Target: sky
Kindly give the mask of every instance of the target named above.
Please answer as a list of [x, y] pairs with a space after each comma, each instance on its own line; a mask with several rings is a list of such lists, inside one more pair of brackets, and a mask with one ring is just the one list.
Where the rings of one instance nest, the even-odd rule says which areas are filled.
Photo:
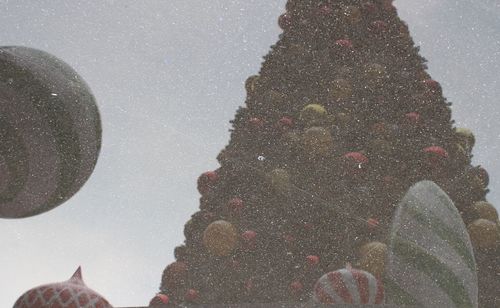
[[[21, 220], [0, 220], [0, 242], [2, 246], [0, 257], [0, 307], [10, 307], [23, 292], [41, 284], [66, 280], [81, 264], [84, 279], [89, 286], [105, 296], [115, 306], [146, 305], [157, 290], [164, 267], [173, 261], [173, 248], [183, 242], [183, 225], [200, 205], [196, 181], [201, 172], [218, 168], [216, 156], [229, 140], [230, 121], [245, 98], [244, 83], [247, 77], [258, 72], [264, 55], [278, 39], [277, 17], [284, 11], [285, 1], [245, 0], [170, 0], [166, 1], [102, 0], [37, 0], [0, 0], [0, 45], [21, 45], [45, 50], [66, 61], [87, 81], [97, 99], [103, 122], [103, 142], [100, 158], [93, 174], [81, 191], [63, 205], [45, 214]], [[419, 0], [395, 0], [401, 19], [408, 22], [411, 34], [427, 60], [431, 76], [442, 84], [445, 96], [453, 103], [453, 116], [457, 124], [474, 130], [477, 141], [474, 151], [474, 163], [484, 165], [491, 177], [489, 201], [500, 206], [500, 106], [500, 2], [496, 0]]]

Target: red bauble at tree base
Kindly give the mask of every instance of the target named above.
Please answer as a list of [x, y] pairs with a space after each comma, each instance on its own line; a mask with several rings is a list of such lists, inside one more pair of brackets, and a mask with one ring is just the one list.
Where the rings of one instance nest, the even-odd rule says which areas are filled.
[[367, 225], [369, 230], [373, 230], [378, 228], [379, 224], [380, 224], [378, 220], [374, 218], [369, 218], [367, 221]]
[[432, 93], [436, 93], [436, 94], [441, 92], [441, 87], [440, 83], [435, 80], [431, 79], [426, 79], [422, 81], [422, 82], [427, 90], [428, 92]]
[[156, 296], [152, 298], [149, 304], [150, 307], [162, 307], [160, 306], [165, 305], [169, 304], [170, 300], [168, 296], [164, 294], [157, 294]]
[[289, 13], [285, 13], [281, 15], [278, 20], [278, 23], [281, 29], [285, 30], [285, 31], [290, 29], [292, 25], [293, 20]]
[[162, 280], [162, 286], [166, 287], [169, 290], [173, 290], [181, 286], [185, 283], [188, 276], [188, 267], [186, 263], [181, 261], [177, 261], [167, 266], [163, 273]]
[[206, 192], [208, 192], [214, 187], [218, 180], [218, 175], [216, 171], [208, 171], [204, 173], [198, 178], [197, 184], [197, 188], [201, 195], [208, 193]]

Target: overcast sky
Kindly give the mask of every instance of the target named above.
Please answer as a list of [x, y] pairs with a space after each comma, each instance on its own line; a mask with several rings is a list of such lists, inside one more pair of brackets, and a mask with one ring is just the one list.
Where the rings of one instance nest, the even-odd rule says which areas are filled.
[[[74, 1], [60, 0], [0, 0], [0, 45], [22, 45], [45, 50], [59, 57], [74, 67], [89, 84], [98, 100], [103, 122], [103, 147], [95, 172], [82, 190], [64, 205], [40, 216], [21, 220], [0, 220], [0, 307], [10, 307], [21, 294], [32, 287], [45, 283], [66, 280], [79, 265], [83, 266], [84, 280], [116, 306], [146, 305], [158, 288], [162, 271], [173, 259], [173, 248], [184, 240], [183, 225], [197, 209], [199, 196], [196, 189], [196, 179], [201, 173], [218, 167], [216, 156], [229, 140], [229, 123], [238, 107], [244, 103], [244, 80], [259, 70], [262, 58], [278, 38], [277, 17], [283, 12], [285, 1], [251, 0], [171, 0], [165, 1], [141, 0]], [[500, 10], [498, 0], [476, 2], [471, 0], [395, 0], [400, 16], [409, 23], [411, 33], [429, 63], [431, 76], [443, 85], [445, 95], [453, 104], [453, 116], [458, 125], [471, 128], [476, 133], [475, 162], [486, 167], [491, 176], [489, 201], [500, 204], [500, 39]]]

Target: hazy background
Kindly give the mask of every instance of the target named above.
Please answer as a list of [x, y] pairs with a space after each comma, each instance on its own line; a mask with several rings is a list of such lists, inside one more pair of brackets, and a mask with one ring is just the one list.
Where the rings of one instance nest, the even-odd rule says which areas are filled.
[[[95, 172], [84, 188], [73, 198], [62, 206], [41, 216], [20, 220], [0, 220], [0, 307], [10, 307], [21, 294], [32, 287], [49, 282], [65, 280], [82, 264], [84, 278], [88, 285], [104, 295], [115, 306], [146, 305], [158, 289], [162, 271], [173, 259], [173, 248], [184, 240], [183, 225], [199, 206], [195, 180], [202, 172], [217, 168], [216, 156], [229, 140], [229, 123], [238, 107], [244, 103], [244, 80], [259, 71], [262, 57], [278, 38], [277, 18], [284, 10], [285, 1], [251, 0], [170, 0], [166, 1], [98, 0], [75, 1], [61, 0], [0, 0], [0, 45], [24, 45], [45, 50], [63, 59], [76, 69], [90, 85], [98, 101], [104, 126], [103, 147]], [[400, 16], [409, 23], [412, 35], [429, 63], [431, 75], [443, 85], [445, 95], [453, 102], [453, 116], [459, 125], [471, 128], [476, 133], [475, 162], [486, 167], [491, 176], [489, 200], [500, 206], [500, 161], [498, 153], [500, 142], [500, 85], [500, 1], [396, 0]]]

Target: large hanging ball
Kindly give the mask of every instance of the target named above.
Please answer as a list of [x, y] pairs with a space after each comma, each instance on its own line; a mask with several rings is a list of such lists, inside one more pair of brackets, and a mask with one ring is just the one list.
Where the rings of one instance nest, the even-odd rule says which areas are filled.
[[353, 269], [341, 269], [324, 275], [317, 281], [314, 287], [313, 301], [317, 303], [328, 304], [384, 304], [384, 289], [381, 281], [377, 279], [371, 274], [364, 271]]
[[498, 212], [492, 204], [486, 201], [479, 201], [473, 204], [472, 210], [477, 217], [482, 219], [486, 219], [493, 222], [497, 222], [499, 218]]
[[334, 100], [336, 101], [343, 100], [350, 98], [352, 96], [353, 90], [351, 83], [348, 80], [339, 78], [341, 79], [336, 79], [332, 81], [330, 86], [328, 90], [329, 90], [329, 97]]
[[359, 268], [368, 272], [378, 277], [382, 277], [384, 273], [385, 269], [386, 258], [387, 252], [387, 245], [383, 243], [379, 242], [371, 242], [364, 245], [360, 248], [360, 255]]
[[184, 285], [187, 280], [188, 276], [188, 267], [187, 263], [181, 261], [177, 261], [168, 265], [164, 270], [162, 274], [161, 284], [163, 289], [169, 290], [173, 290], [178, 288]]
[[299, 117], [302, 122], [309, 126], [320, 123], [326, 119], [328, 114], [326, 110], [322, 105], [318, 104], [310, 104], [306, 106], [305, 106], [300, 113], [300, 117]]
[[267, 176], [269, 180], [269, 182], [274, 191], [280, 194], [289, 194], [292, 187], [292, 184], [290, 174], [284, 169], [277, 168], [277, 169], [272, 170]]
[[71, 308], [112, 308], [112, 306], [100, 295], [86, 286], [82, 279], [80, 267], [69, 280], [64, 282], [45, 285], [29, 290], [16, 301], [13, 308], [42, 308], [46, 307]]
[[95, 167], [101, 146], [101, 122], [95, 100], [88, 86], [76, 72], [64, 62], [45, 52], [24, 47], [0, 47], [0, 218], [19, 218], [33, 216], [53, 209], [72, 197], [85, 183]]
[[216, 256], [226, 256], [232, 253], [236, 247], [238, 243], [238, 233], [236, 229], [232, 224], [228, 222], [223, 220], [219, 220], [212, 223], [206, 228], [203, 234], [203, 243], [209, 252]]

